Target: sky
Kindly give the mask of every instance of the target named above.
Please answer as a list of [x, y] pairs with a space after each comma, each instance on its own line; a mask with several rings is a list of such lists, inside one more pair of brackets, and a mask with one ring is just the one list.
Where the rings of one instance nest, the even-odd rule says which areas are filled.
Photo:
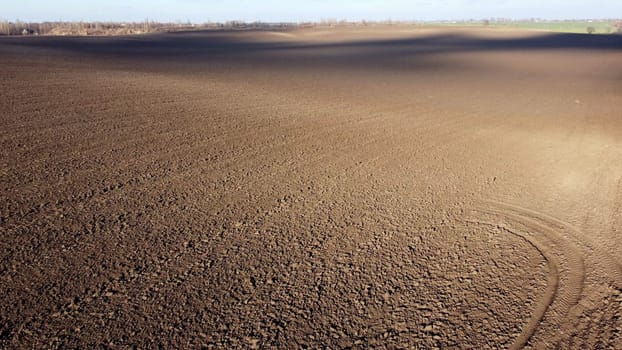
[[23, 0], [15, 1], [1, 0], [5, 3], [0, 6], [0, 19], [6, 20], [41, 21], [142, 21], [146, 19], [165, 22], [190, 21], [194, 23], [219, 22], [230, 20], [277, 22], [319, 21], [324, 19], [367, 20], [441, 20], [499, 18], [497, 17], [520, 19], [528, 18], [571, 19], [622, 18], [622, 0], [409, 0], [305, 0], [266, 0], [262, 1], [240, 0], [114, 0], [96, 1], [74, 0]]

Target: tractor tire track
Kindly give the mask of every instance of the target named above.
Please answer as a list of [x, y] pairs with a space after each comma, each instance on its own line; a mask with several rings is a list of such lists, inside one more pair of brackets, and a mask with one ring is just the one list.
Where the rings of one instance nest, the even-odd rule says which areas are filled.
[[596, 258], [598, 266], [589, 266], [611, 279], [610, 283], [618, 289], [622, 289], [622, 266], [611, 253], [611, 247], [604, 244], [609, 241], [599, 235], [595, 237], [588, 236], [575, 226], [552, 216], [532, 210], [497, 201], [490, 201], [490, 203], [507, 211], [515, 212], [527, 218], [547, 222], [553, 228], [565, 234], [564, 238], [572, 241], [577, 245], [583, 247], [583, 251]]
[[[544, 256], [551, 270], [544, 296], [538, 304], [530, 320], [510, 348], [515, 349], [521, 349], [528, 345], [538, 348], [548, 345], [553, 341], [557, 342], [560, 331], [557, 336], [552, 334], [534, 338], [541, 330], [546, 332], [550, 327], [563, 328], [567, 324], [572, 310], [579, 302], [582, 295], [585, 276], [585, 270], [583, 252], [556, 227], [556, 222], [534, 212], [520, 209], [497, 202], [486, 202], [480, 207], [476, 208], [476, 211], [499, 219], [507, 224], [496, 224], [477, 220], [480, 225], [494, 226], [527, 240]], [[549, 339], [546, 343], [541, 344], [545, 339]], [[543, 329], [545, 323], [547, 328]]]
[[531, 238], [526, 234], [506, 226], [491, 222], [481, 221], [468, 221], [471, 223], [484, 226], [488, 226], [499, 229], [505, 232], [516, 236], [522, 239], [536, 249], [545, 260], [550, 271], [547, 280], [547, 287], [542, 297], [535, 307], [533, 314], [529, 321], [515, 341], [511, 345], [510, 349], [522, 349], [529, 341], [537, 329], [545, 314], [554, 300], [558, 292], [559, 282], [559, 271], [558, 262], [555, 256], [547, 246]]

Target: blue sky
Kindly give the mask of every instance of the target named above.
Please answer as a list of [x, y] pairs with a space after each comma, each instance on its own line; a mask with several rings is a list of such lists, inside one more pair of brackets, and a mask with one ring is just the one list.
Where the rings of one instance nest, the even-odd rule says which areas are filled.
[[5, 3], [0, 6], [0, 19], [11, 20], [19, 19], [27, 21], [62, 20], [107, 21], [141, 21], [147, 18], [160, 21], [190, 21], [200, 23], [210, 21], [242, 20], [247, 21], [286, 21], [291, 22], [327, 19], [368, 20], [418, 20], [486, 18], [494, 17], [521, 18], [539, 17], [552, 19], [589, 18], [622, 18], [622, 0], [410, 0], [342, 0], [268, 0], [262, 1], [240, 0], [124, 0], [90, 1], [80, 0], [21, 0], [15, 1], [1, 0]]

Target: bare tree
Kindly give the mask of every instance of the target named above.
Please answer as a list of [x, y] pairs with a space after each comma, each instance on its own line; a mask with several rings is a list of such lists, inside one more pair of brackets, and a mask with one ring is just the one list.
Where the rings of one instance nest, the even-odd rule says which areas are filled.
[[0, 34], [5, 35], [10, 35], [10, 23], [7, 21], [3, 21], [1, 22], [0, 23]]

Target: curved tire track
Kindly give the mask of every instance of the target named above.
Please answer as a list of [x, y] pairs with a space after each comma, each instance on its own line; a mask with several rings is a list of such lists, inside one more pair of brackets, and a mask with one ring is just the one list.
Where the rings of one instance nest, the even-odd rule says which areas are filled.
[[501, 210], [518, 213], [524, 217], [548, 223], [553, 228], [559, 232], [565, 233], [564, 238], [571, 240], [585, 251], [597, 257], [599, 266], [593, 266], [596, 268], [602, 270], [603, 274], [611, 279], [611, 283], [618, 289], [622, 289], [622, 266], [611, 253], [610, 247], [604, 244], [609, 240], [599, 236], [595, 237], [588, 236], [575, 226], [567, 222], [543, 213], [498, 201], [489, 200], [488, 202], [492, 205], [500, 208]]
[[[571, 241], [565, 237], [564, 232], [556, 227], [557, 222], [535, 212], [493, 201], [487, 201], [474, 210], [505, 221], [507, 225], [476, 220], [477, 224], [497, 227], [509, 233], [520, 237], [526, 240], [544, 256], [551, 271], [547, 283], [547, 288], [543, 297], [538, 303], [530, 320], [509, 349], [521, 349], [529, 343], [544, 323], [559, 328], [568, 323], [572, 308], [578, 304], [582, 294], [585, 275], [585, 269], [582, 251]], [[548, 339], [557, 342], [555, 338], [549, 336]], [[544, 344], [532, 344], [537, 348]]]
[[528, 342], [537, 329], [545, 314], [549, 307], [553, 302], [557, 293], [559, 284], [559, 269], [557, 263], [549, 252], [547, 247], [534, 240], [527, 238], [525, 234], [512, 229], [507, 226], [490, 222], [478, 221], [470, 221], [479, 225], [495, 227], [510, 234], [514, 235], [524, 240], [538, 251], [546, 261], [550, 271], [547, 281], [547, 287], [542, 298], [538, 302], [532, 316], [527, 324], [523, 329], [520, 334], [509, 349], [522, 349]]

